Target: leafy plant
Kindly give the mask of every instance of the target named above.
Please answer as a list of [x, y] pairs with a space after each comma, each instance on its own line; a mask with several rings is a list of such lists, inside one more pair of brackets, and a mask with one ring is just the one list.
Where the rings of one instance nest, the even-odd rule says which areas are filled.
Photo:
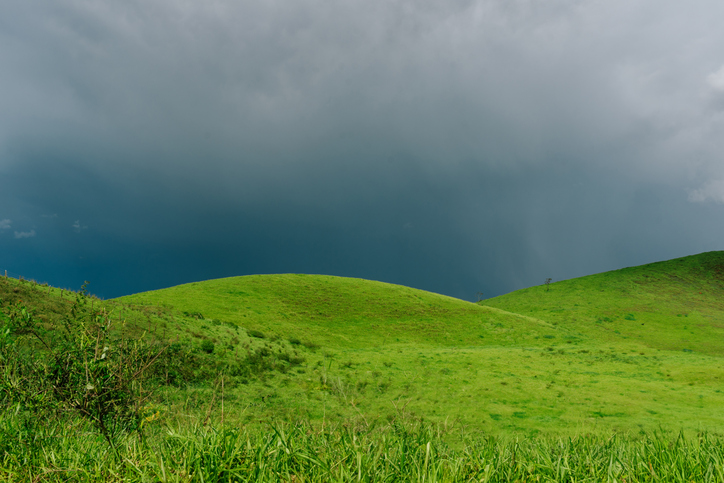
[[3, 318], [3, 325], [0, 329], [0, 404], [6, 408], [13, 404], [40, 413], [61, 413], [70, 411], [89, 421], [116, 452], [115, 437], [124, 430], [139, 431], [150, 393], [144, 389], [144, 380], [149, 368], [163, 351], [146, 344], [143, 339], [133, 340], [114, 336], [112, 319], [105, 310], [94, 307], [94, 300], [88, 296], [84, 284], [61, 328], [57, 330], [47, 328], [20, 302], [16, 303]]
[[209, 354], [213, 353], [215, 348], [215, 344], [210, 340], [206, 339], [202, 341], [200, 345], [200, 349], [204, 352]]
[[263, 339], [266, 337], [264, 333], [258, 330], [250, 329], [252, 330], [248, 330], [247, 332], [250, 337]]

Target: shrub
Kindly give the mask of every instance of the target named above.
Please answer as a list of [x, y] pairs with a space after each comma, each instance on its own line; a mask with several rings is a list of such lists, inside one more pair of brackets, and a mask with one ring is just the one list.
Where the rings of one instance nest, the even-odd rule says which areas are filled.
[[302, 342], [302, 345], [308, 349], [314, 351], [320, 347], [320, 345], [310, 341], [306, 341]]
[[215, 346], [214, 342], [208, 339], [206, 339], [202, 341], [200, 345], [200, 349], [204, 352], [210, 354], [214, 352]]
[[40, 414], [72, 412], [91, 422], [117, 454], [113, 439], [124, 430], [140, 431], [144, 408], [150, 394], [142, 388], [148, 371], [163, 350], [156, 350], [142, 341], [113, 337], [111, 318], [104, 310], [87, 306], [87, 292], [84, 284], [61, 327], [50, 331], [20, 302], [16, 303], [0, 321], [0, 408], [14, 406], [34, 411]]
[[206, 318], [199, 312], [192, 312], [184, 311], [183, 314], [188, 317], [194, 318], [199, 320], [203, 320]]
[[262, 339], [263, 339], [266, 337], [264, 333], [260, 331], [251, 329], [253, 330], [247, 330], [247, 334], [251, 337]]

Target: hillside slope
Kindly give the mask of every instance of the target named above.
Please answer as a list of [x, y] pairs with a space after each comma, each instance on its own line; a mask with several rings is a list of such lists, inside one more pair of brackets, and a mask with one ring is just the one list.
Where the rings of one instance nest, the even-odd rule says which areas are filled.
[[528, 432], [570, 433], [585, 431], [640, 431], [663, 427], [678, 430], [718, 429], [724, 421], [720, 411], [724, 398], [719, 388], [724, 375], [719, 338], [721, 309], [717, 299], [723, 288], [718, 278], [721, 254], [704, 255], [613, 272], [524, 290], [475, 304], [399, 286], [363, 280], [315, 275], [264, 275], [213, 280], [120, 298], [121, 302], [147, 308], [155, 307], [282, 338], [299, 338], [323, 346], [316, 356], [310, 356], [294, 377], [239, 393], [238, 399], [254, 409], [246, 415], [299, 414], [312, 419], [361, 418], [367, 422], [402, 412], [442, 422], [449, 421], [494, 433]]
[[326, 347], [359, 348], [377, 346], [387, 343], [408, 343], [432, 345], [509, 345], [560, 332], [546, 323], [493, 308], [482, 306], [445, 296], [402, 286], [367, 280], [319, 275], [284, 274], [235, 277], [188, 284], [119, 298], [120, 302], [136, 305], [156, 305], [172, 307], [183, 312], [200, 314], [205, 317], [285, 337], [309, 338]]
[[678, 351], [691, 351], [720, 356], [724, 355], [724, 252], [710, 252], [702, 254], [613, 271], [529, 288], [480, 302], [484, 306], [493, 307], [534, 317], [601, 342], [619, 343], [632, 342], [651, 348]]
[[[316, 422], [373, 425], [402, 415], [499, 434], [563, 433], [671, 430], [719, 430], [724, 422], [722, 337], [723, 253], [710, 253], [526, 289], [475, 304], [404, 287], [365, 280], [315, 275], [257, 275], [199, 282], [107, 301], [87, 300], [107, 308], [118, 330], [129, 336], [150, 338], [170, 344], [158, 392], [159, 404], [167, 418], [201, 423], [218, 415], [220, 395], [226, 421], [243, 424], [278, 418]], [[65, 318], [75, 294], [25, 281], [2, 279], [0, 285], [3, 310], [20, 299], [51, 325]]]

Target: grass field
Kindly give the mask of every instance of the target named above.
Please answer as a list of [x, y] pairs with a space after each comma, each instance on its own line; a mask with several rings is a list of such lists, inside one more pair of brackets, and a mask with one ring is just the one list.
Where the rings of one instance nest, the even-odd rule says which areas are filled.
[[661, 426], [691, 432], [702, 430], [718, 431], [722, 424], [724, 331], [722, 253], [711, 253], [526, 289], [475, 304], [403, 287], [362, 280], [310, 275], [275, 275], [231, 278], [192, 284], [121, 298], [121, 302], [144, 306], [162, 306], [265, 333], [272, 337], [305, 339], [321, 347], [299, 369], [305, 373], [269, 382], [256, 393], [239, 395], [242, 404], [258, 404], [270, 414], [288, 410], [313, 419], [362, 416], [369, 420], [390, 417], [398, 406], [415, 415], [437, 422], [448, 420], [493, 434], [578, 434], [582, 432], [651, 431]]
[[[137, 461], [138, 473], [117, 462], [103, 477], [147, 481], [201, 481], [198, 458], [218, 458], [232, 439], [237, 468], [256, 460], [256, 480], [323, 481], [333, 472], [340, 481], [396, 479], [455, 481], [602, 481], [721, 481], [722, 379], [724, 375], [724, 253], [715, 252], [533, 287], [475, 304], [414, 289], [372, 281], [317, 275], [261, 275], [205, 281], [104, 301], [88, 296], [88, 303], [107, 312], [117, 337], [138, 338], [167, 348], [156, 365], [152, 409], [144, 441], [125, 436], [123, 447], [129, 461]], [[19, 408], [5, 406], [1, 424], [7, 454], [1, 469], [12, 481], [29, 462], [50, 482], [63, 479], [49, 468], [46, 455], [55, 453], [59, 467], [86, 471], [80, 452], [105, 452], [102, 441], [69, 414], [61, 426], [51, 426]], [[27, 281], [0, 279], [0, 292], [4, 312], [21, 301], [49, 331], [65, 322], [77, 294]], [[679, 474], [664, 478], [664, 461], [682, 452]], [[182, 461], [171, 477], [157, 477], [164, 461]], [[68, 439], [68, 430], [87, 435], [78, 440]], [[98, 481], [92, 471], [78, 481]], [[278, 428], [295, 435], [286, 440]], [[260, 459], [264, 447], [266, 471]]]
[[693, 352], [715, 356], [724, 356], [724, 253], [711, 252], [699, 255], [604, 273], [525, 289], [482, 302], [486, 306], [495, 307], [538, 318], [584, 335], [603, 345], [607, 343], [618, 345], [629, 343], [657, 350]]
[[228, 482], [232, 481], [285, 482], [383, 482], [390, 481], [439, 482], [716, 482], [724, 480], [724, 447], [721, 440], [704, 435], [691, 441], [668, 433], [634, 439], [626, 436], [580, 436], [576, 438], [503, 440], [478, 434], [456, 434], [457, 445], [452, 446], [442, 438], [439, 428], [414, 422], [394, 421], [384, 427], [362, 430], [339, 426], [324, 429], [279, 423], [262, 430], [237, 427], [168, 426], [139, 440], [132, 436], [117, 441], [123, 460], [116, 460], [103, 442], [76, 424], [63, 425], [45, 424], [40, 427], [12, 426], [5, 420], [0, 432], [5, 446], [0, 458], [0, 478], [5, 481], [150, 482]]

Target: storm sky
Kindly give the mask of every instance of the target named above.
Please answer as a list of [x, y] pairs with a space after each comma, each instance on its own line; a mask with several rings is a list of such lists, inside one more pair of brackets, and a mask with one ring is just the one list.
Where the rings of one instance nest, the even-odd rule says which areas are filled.
[[724, 248], [724, 3], [712, 0], [293, 0], [4, 0], [0, 5], [0, 271], [76, 290], [87, 279], [92, 292], [106, 298], [211, 278], [260, 273], [319, 273], [382, 280], [473, 300], [543, 283]]

